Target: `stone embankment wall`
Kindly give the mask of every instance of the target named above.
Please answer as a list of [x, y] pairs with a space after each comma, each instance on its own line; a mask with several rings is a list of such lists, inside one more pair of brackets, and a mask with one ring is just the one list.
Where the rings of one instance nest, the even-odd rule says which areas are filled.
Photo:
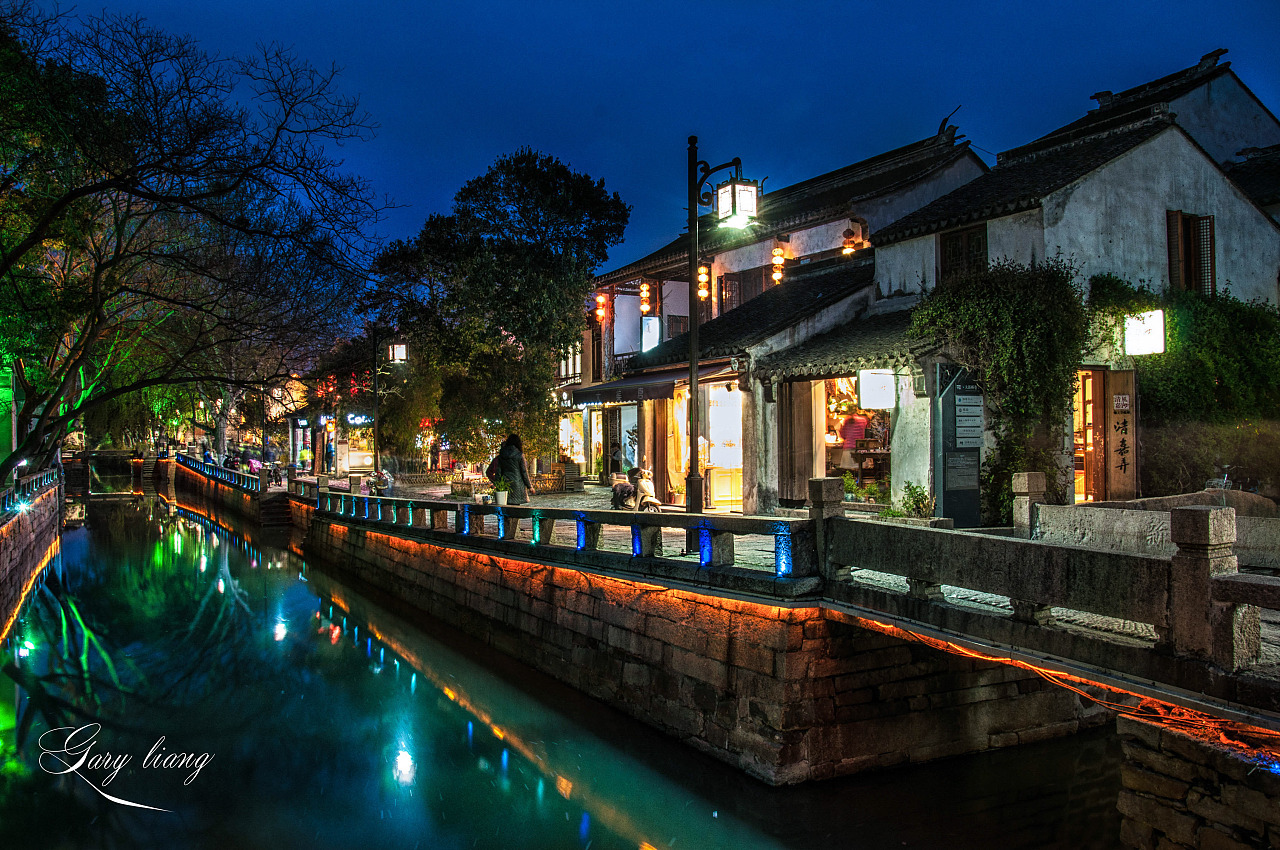
[[27, 511], [11, 515], [0, 528], [0, 639], [6, 633], [22, 602], [23, 593], [40, 569], [47, 561], [46, 556], [56, 544], [60, 531], [60, 488], [52, 487], [37, 497]]
[[1163, 726], [1122, 716], [1117, 722], [1125, 757], [1119, 806], [1124, 817], [1121, 834], [1124, 845], [1142, 850], [1176, 850], [1180, 848], [1203, 848], [1207, 850], [1242, 850], [1280, 847], [1280, 764], [1262, 759], [1250, 760], [1237, 749]]
[[1023, 670], [961, 658], [860, 627], [854, 619], [812, 604], [793, 607], [728, 599], [576, 570], [438, 546], [350, 524], [316, 520], [307, 537], [306, 554], [338, 570], [392, 594], [425, 613], [768, 782], [785, 784], [855, 773], [866, 769], [972, 752], [1060, 735], [1109, 719], [1103, 711]]
[[258, 506], [252, 495], [215, 479], [203, 476], [171, 460], [157, 463], [157, 476], [162, 480], [171, 475], [176, 488], [210, 503], [223, 507], [244, 518], [257, 521], [259, 517]]

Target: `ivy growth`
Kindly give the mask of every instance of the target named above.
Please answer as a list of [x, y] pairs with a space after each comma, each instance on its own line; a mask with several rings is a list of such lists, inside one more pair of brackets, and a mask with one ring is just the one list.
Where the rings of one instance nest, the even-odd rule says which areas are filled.
[[[940, 285], [913, 310], [911, 335], [936, 340], [944, 352], [970, 372], [983, 389], [994, 420], [991, 425], [997, 436], [996, 450], [984, 460], [984, 517], [987, 522], [1008, 523], [1011, 515], [1011, 473], [1017, 471], [1045, 471], [1050, 493], [1064, 498], [1052, 452], [1043, 451], [1047, 429], [1064, 422], [1070, 411], [1076, 375], [1090, 337], [1090, 319], [1072, 262], [1060, 257], [1030, 266], [1006, 260]], [[1032, 464], [1014, 468], [1013, 463]]]

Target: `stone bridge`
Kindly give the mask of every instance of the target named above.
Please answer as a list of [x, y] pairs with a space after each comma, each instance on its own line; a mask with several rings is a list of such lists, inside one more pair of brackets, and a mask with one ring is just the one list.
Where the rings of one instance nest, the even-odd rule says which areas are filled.
[[[1280, 840], [1280, 768], [1273, 734], [1280, 729], [1280, 688], [1275, 635], [1280, 578], [1239, 572], [1234, 553], [1235, 515], [1229, 508], [1185, 507], [1171, 512], [1172, 555], [1130, 554], [895, 521], [845, 518], [839, 481], [813, 480], [809, 518], [634, 513], [382, 498], [296, 480], [287, 484], [291, 517], [307, 534], [307, 555], [772, 783], [790, 783], [1028, 742], [1121, 718], [1127, 751], [1138, 761], [1136, 787], [1121, 798], [1129, 844], [1152, 847], [1160, 836], [1194, 847], [1204, 830], [1230, 833], [1248, 847]], [[230, 506], [255, 492], [256, 482], [208, 476], [190, 459], [180, 459], [179, 488], [215, 492]], [[1241, 782], [1274, 813], [1242, 824], [1212, 814]], [[1207, 748], [1185, 769], [1173, 767], [1197, 746]], [[1207, 765], [1220, 765], [1214, 786]]]

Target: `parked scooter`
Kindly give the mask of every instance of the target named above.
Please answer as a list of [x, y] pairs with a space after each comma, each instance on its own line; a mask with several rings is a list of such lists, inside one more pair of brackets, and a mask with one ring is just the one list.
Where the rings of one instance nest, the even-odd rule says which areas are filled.
[[661, 508], [661, 502], [657, 499], [651, 473], [638, 467], [633, 467], [628, 472], [628, 482], [620, 482], [613, 487], [611, 505], [614, 510], [624, 510], [658, 512]]

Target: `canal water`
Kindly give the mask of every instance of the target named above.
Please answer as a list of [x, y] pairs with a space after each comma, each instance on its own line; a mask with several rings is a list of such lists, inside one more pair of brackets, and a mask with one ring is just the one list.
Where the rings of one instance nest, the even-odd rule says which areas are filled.
[[5, 676], [0, 677], [0, 847], [318, 848], [554, 848], [650, 850], [701, 848], [1105, 848], [1118, 847], [1119, 748], [1106, 731], [1010, 750], [797, 787], [770, 788], [466, 639], [307, 565], [293, 542], [205, 513], [206, 508], [149, 497], [92, 501], [84, 527], [65, 533], [62, 550], [30, 594], [4, 649]]

